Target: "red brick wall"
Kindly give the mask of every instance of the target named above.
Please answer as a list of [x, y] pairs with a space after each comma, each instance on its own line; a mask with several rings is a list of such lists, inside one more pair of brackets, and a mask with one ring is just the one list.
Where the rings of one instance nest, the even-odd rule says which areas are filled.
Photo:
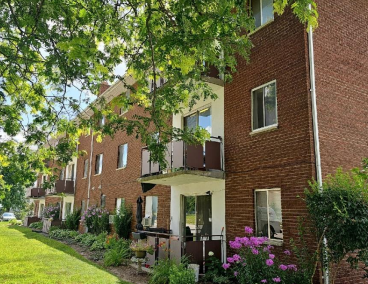
[[[158, 186], [145, 194], [142, 193], [141, 185], [137, 181], [141, 173], [141, 151], [142, 145], [139, 139], [138, 140], [133, 136], [128, 136], [122, 132], [117, 132], [113, 138], [107, 137], [103, 139], [102, 143], [97, 143], [95, 139], [93, 144], [92, 167], [91, 185], [90, 196], [90, 205], [100, 205], [101, 194], [106, 195], [106, 208], [111, 212], [115, 211], [116, 198], [125, 198], [125, 201], [133, 205], [133, 227], [135, 226], [136, 200], [141, 195], [144, 201], [144, 196], [158, 196], [158, 227], [170, 228], [170, 187]], [[87, 204], [88, 181], [88, 177], [83, 179], [84, 163], [84, 159], [90, 159], [91, 136], [80, 138], [79, 150], [86, 150], [88, 155], [78, 158], [75, 201], [75, 207], [80, 207], [83, 199]], [[118, 146], [128, 142], [128, 159], [126, 168], [117, 170]], [[103, 166], [101, 175], [94, 175], [95, 169], [96, 155], [103, 152]], [[129, 118], [138, 113], [142, 114], [142, 110], [135, 106], [125, 115]], [[143, 211], [145, 204], [143, 203]]]
[[[368, 48], [368, 0], [342, 0], [338, 1], [316, 0], [320, 14], [319, 27], [314, 34], [317, 103], [320, 138], [322, 176], [335, 172], [336, 168], [341, 166], [346, 170], [359, 166], [363, 157], [368, 157]], [[350, 272], [346, 265], [340, 269], [337, 283], [368, 283], [368, 280], [364, 282], [356, 272]]]
[[[244, 236], [244, 226], [255, 227], [254, 196], [254, 189], [263, 189], [280, 188], [282, 199], [282, 211], [284, 238], [283, 247], [275, 249], [279, 251], [289, 247], [290, 238], [297, 235], [298, 216], [305, 215], [306, 209], [302, 200], [296, 196], [302, 194], [308, 183], [315, 175], [315, 164], [313, 148], [313, 133], [312, 128], [308, 60], [307, 37], [305, 29], [291, 12], [287, 11], [282, 17], [275, 17], [273, 22], [259, 30], [252, 36], [254, 47], [252, 51], [249, 65], [243, 60], [238, 61], [238, 71], [233, 77], [233, 81], [225, 86], [225, 140], [226, 192], [226, 217], [227, 239], [230, 240], [237, 236]], [[270, 131], [250, 135], [251, 129], [251, 90], [276, 79], [277, 96], [278, 128]]]

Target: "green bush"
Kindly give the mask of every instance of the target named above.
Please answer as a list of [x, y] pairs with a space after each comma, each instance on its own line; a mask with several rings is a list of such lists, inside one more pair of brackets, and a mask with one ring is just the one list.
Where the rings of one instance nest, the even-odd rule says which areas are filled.
[[[320, 259], [324, 254], [329, 261], [328, 265], [330, 272], [331, 283], [333, 283], [341, 263], [346, 260], [352, 268], [359, 269], [359, 262], [366, 264], [365, 270], [368, 278], [368, 244], [367, 240], [368, 230], [368, 169], [368, 161], [364, 160], [364, 170], [356, 169], [348, 172], [344, 172], [339, 168], [334, 175], [328, 176], [323, 184], [322, 189], [317, 182], [310, 183], [310, 189], [305, 191], [307, 208], [310, 216], [316, 229], [316, 233], [319, 240], [318, 249]], [[323, 238], [326, 238], [328, 248], [324, 247]]]
[[104, 265], [107, 266], [118, 266], [125, 263], [131, 258], [132, 254], [132, 252], [130, 248], [131, 241], [129, 240], [122, 239], [118, 239], [116, 235], [112, 236], [109, 236], [107, 240], [106, 246], [108, 249], [104, 256]]
[[133, 213], [132, 212], [132, 206], [124, 203], [120, 206], [119, 212], [117, 212], [114, 218], [114, 227], [116, 232], [119, 236], [120, 238], [129, 239], [131, 231], [131, 225]]
[[81, 221], [85, 224], [88, 229], [88, 232], [98, 235], [99, 234], [106, 231], [108, 232], [110, 231], [109, 222], [109, 212], [104, 208], [99, 208], [95, 206], [92, 206], [87, 209], [83, 214], [81, 218]]
[[170, 280], [169, 284], [195, 284], [195, 275], [193, 270], [192, 269], [188, 269], [184, 264], [179, 264], [181, 265], [172, 265], [170, 272], [169, 280]]
[[35, 222], [30, 224], [29, 227], [29, 228], [38, 229], [42, 229], [43, 227], [43, 222], [39, 221], [41, 222]]
[[79, 222], [81, 218], [81, 209], [80, 209], [70, 214], [66, 217], [65, 225], [66, 229], [73, 230], [77, 231], [78, 230]]
[[21, 220], [13, 219], [9, 221], [9, 225], [19, 225], [19, 226], [23, 224]]
[[54, 239], [61, 240], [72, 240], [79, 235], [79, 233], [75, 231], [72, 230], [56, 229], [50, 232], [49, 233], [49, 237]]
[[49, 235], [52, 231], [56, 230], [59, 230], [60, 228], [56, 226], [51, 226], [49, 229]]
[[149, 281], [150, 284], [195, 284], [195, 275], [193, 270], [187, 268], [188, 261], [186, 258], [182, 258], [181, 262], [178, 266], [176, 263], [169, 259], [160, 260], [154, 267]]
[[105, 249], [106, 244], [107, 232], [106, 232], [99, 234], [96, 239], [93, 243], [90, 248], [91, 251], [101, 250]]
[[87, 234], [81, 234], [75, 238], [75, 241], [79, 242], [82, 245], [88, 247], [92, 246], [93, 243], [97, 240], [97, 236], [89, 233], [85, 233]]

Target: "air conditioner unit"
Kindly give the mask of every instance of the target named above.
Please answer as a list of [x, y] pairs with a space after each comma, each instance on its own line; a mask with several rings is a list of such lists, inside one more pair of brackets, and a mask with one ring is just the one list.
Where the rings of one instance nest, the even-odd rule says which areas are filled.
[[143, 226], [148, 227], [150, 227], [152, 225], [152, 221], [151, 218], [143, 218]]
[[115, 215], [109, 215], [109, 224], [113, 224]]

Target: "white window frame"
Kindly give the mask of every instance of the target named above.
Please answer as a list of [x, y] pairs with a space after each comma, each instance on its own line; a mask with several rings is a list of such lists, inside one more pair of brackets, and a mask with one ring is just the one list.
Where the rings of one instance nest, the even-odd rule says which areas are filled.
[[[118, 146], [118, 160], [117, 169], [123, 169], [127, 167], [128, 157], [128, 143], [126, 143]], [[124, 153], [124, 149], [126, 145], [126, 162], [124, 165], [124, 157], [125, 159]], [[122, 148], [122, 152], [120, 152], [121, 146]], [[122, 165], [120, 164], [122, 163]], [[120, 162], [121, 160], [121, 163]]]
[[[102, 173], [103, 159], [103, 153], [99, 154], [97, 154], [95, 160], [95, 175], [98, 175]], [[98, 169], [99, 169], [97, 173], [97, 160], [98, 162]], [[96, 158], [99, 156], [101, 158]]]
[[[263, 131], [276, 128], [278, 127], [278, 110], [277, 97], [278, 99], [277, 92], [277, 84], [276, 80], [273, 80], [269, 82], [255, 88], [251, 90], [251, 127], [252, 133], [262, 132]], [[275, 87], [276, 99], [275, 103], [276, 117], [276, 123], [268, 126], [264, 126], [256, 129], [253, 128], [254, 126], [253, 122], [254, 118], [253, 99], [253, 92], [272, 84], [275, 83]], [[263, 117], [265, 123], [265, 109], [264, 98], [263, 100]]]
[[83, 179], [87, 178], [88, 176], [88, 175], [89, 159], [85, 159], [84, 161], [83, 172]]
[[[268, 241], [269, 243], [278, 244], [284, 243], [283, 242], [283, 240], [273, 239], [270, 238], [270, 229], [269, 210], [269, 196], [268, 192], [271, 191], [279, 191], [281, 195], [281, 188], [271, 188], [269, 189], [255, 189], [254, 192], [254, 203], [255, 223], [255, 228], [256, 236], [258, 231], [257, 218], [257, 200], [256, 193], [259, 192], [267, 192], [267, 215], [268, 233], [268, 237], [267, 235]], [[283, 220], [282, 217], [282, 210], [281, 213], [281, 220]], [[282, 208], [282, 204], [280, 204], [281, 206]]]
[[[159, 208], [158, 196], [146, 196], [145, 199], [145, 216], [143, 217], [147, 218], [151, 218], [151, 222], [153, 221], [153, 199], [156, 198], [157, 200], [157, 204], [156, 221], [155, 223], [151, 223], [151, 225], [151, 226], [149, 227], [156, 228], [158, 224], [157, 225]], [[148, 217], [148, 213], [152, 213]], [[150, 205], [150, 209], [148, 209], [149, 207]]]
[[115, 203], [116, 207], [116, 213], [118, 214], [120, 211], [120, 207], [121, 209], [122, 204], [125, 204], [125, 198], [117, 198], [116, 201], [116, 205]]
[[[199, 113], [204, 110], [208, 108], [210, 109], [211, 117], [211, 132], [212, 132], [213, 126], [213, 116], [212, 118], [213, 112], [213, 108], [211, 104], [209, 104], [202, 106], [197, 109], [187, 113], [182, 117], [182, 129], [184, 129], [185, 125], [185, 118], [194, 114], [198, 115], [197, 116], [197, 126], [199, 126]], [[211, 133], [208, 134], [212, 135], [212, 133]]]
[[[260, 28], [270, 22], [274, 21], [274, 20], [275, 15], [274, 17], [275, 12], [273, 7], [273, 15], [272, 19], [271, 19], [266, 22], [263, 21], [263, 14], [262, 9], [263, 11], [263, 6], [262, 4], [263, 0], [259, 0], [260, 2], [260, 10], [261, 22], [260, 26], [256, 26], [256, 30]], [[253, 15], [253, 11], [252, 7], [253, 5], [252, 1], [258, 1], [256, 0], [251, 0], [251, 4], [250, 7], [252, 11], [252, 15]]]

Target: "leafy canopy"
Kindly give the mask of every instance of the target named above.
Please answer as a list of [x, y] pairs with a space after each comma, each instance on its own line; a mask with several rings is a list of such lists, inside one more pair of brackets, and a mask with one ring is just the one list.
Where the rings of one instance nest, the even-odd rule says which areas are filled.
[[[249, 34], [254, 30], [254, 20], [247, 0], [85, 0], [3, 0], [0, 4], [0, 129], [12, 137], [22, 131], [27, 143], [37, 145], [40, 149], [47, 146], [47, 150], [39, 150], [40, 154], [55, 159], [64, 164], [75, 154], [78, 137], [91, 126], [100, 139], [105, 135], [111, 135], [120, 130], [141, 139], [152, 151], [151, 159], [164, 163], [164, 144], [174, 137], [192, 142], [204, 140], [208, 135], [202, 128], [191, 131], [172, 128], [167, 122], [173, 114], [179, 113], [183, 107], [194, 105], [198, 99], [217, 98], [203, 76], [211, 65], [215, 67], [224, 75], [224, 81], [230, 80], [232, 72], [236, 72], [237, 55], [248, 60], [252, 46]], [[89, 92], [96, 93], [100, 82], [121, 80], [131, 92], [130, 98], [122, 96], [108, 103], [102, 99], [90, 106], [94, 113], [94, 118], [83, 115], [83, 109], [89, 102]], [[304, 25], [317, 26], [316, 4], [312, 0], [274, 0], [275, 11], [281, 15], [288, 5]], [[117, 115], [112, 108], [116, 106], [132, 107], [133, 105], [144, 110], [143, 114], [128, 120]], [[162, 89], [154, 84], [152, 93], [148, 87], [148, 80], [157, 81], [161, 76], [169, 81]], [[114, 74], [114, 68], [123, 62], [127, 65], [127, 73], [125, 77]], [[56, 145], [47, 145], [51, 135], [59, 136], [65, 134], [62, 142]], [[106, 115], [108, 123], [100, 128], [96, 122], [102, 115]], [[78, 89], [78, 94], [69, 94], [70, 87]], [[134, 85], [129, 84], [131, 76], [136, 80]]]

